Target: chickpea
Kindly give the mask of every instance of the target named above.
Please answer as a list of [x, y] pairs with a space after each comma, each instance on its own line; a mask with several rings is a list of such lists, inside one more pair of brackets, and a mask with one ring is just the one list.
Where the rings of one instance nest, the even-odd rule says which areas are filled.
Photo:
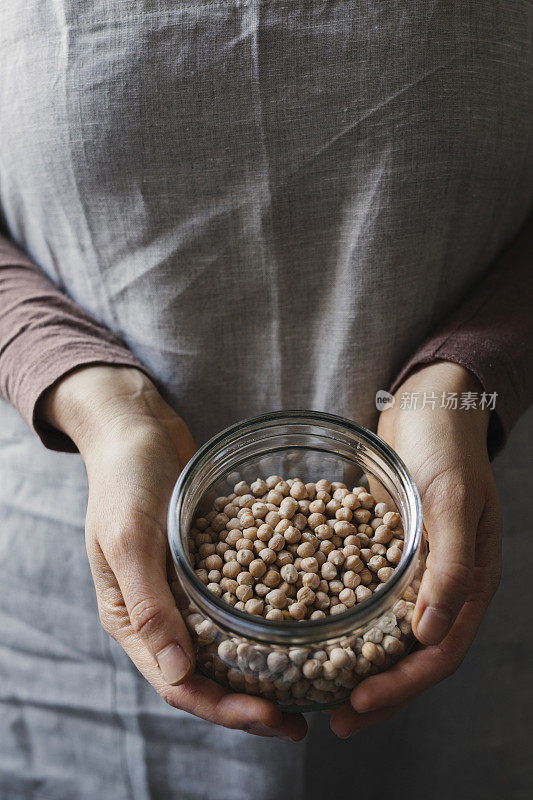
[[266, 600], [270, 606], [274, 608], [281, 609], [285, 608], [287, 604], [287, 598], [284, 592], [279, 589], [272, 589], [266, 596]]
[[405, 600], [401, 599], [393, 606], [392, 611], [397, 621], [406, 617], [407, 611], [407, 604]]
[[374, 541], [383, 544], [388, 544], [394, 536], [393, 530], [388, 526], [383, 524], [379, 526], [376, 530], [374, 534]]
[[253, 515], [256, 520], [265, 518], [269, 512], [268, 508], [266, 504], [261, 502], [256, 502], [251, 506], [251, 510]]
[[338, 603], [330, 608], [330, 613], [331, 615], [335, 615], [341, 613], [342, 613], [347, 610], [347, 608], [343, 603], [339, 602], [336, 602]]
[[299, 620], [304, 619], [306, 612], [306, 607], [304, 603], [299, 602], [295, 602], [290, 605], [288, 610], [290, 614], [294, 619]]
[[253, 482], [250, 486], [250, 490], [252, 494], [256, 497], [262, 497], [266, 494], [268, 489], [267, 485], [265, 481], [261, 479], [257, 479], [257, 480]]
[[232, 560], [224, 564], [222, 571], [224, 576], [230, 578], [235, 579], [240, 572], [242, 568], [240, 564], [236, 560]]
[[248, 569], [251, 575], [255, 578], [259, 578], [263, 576], [267, 570], [266, 565], [263, 560], [256, 559], [249, 564]]
[[328, 581], [335, 579], [337, 575], [337, 569], [333, 563], [326, 561], [321, 567], [321, 574], [322, 578]]
[[378, 644], [370, 642], [365, 642], [362, 647], [362, 655], [370, 662], [379, 666], [383, 664], [384, 660], [384, 651], [382, 647]]
[[289, 520], [293, 518], [296, 513], [298, 509], [298, 502], [292, 497], [285, 497], [280, 504], [280, 508], [279, 513], [281, 518]]
[[345, 497], [350, 494], [349, 490], [345, 487], [339, 487], [334, 490], [332, 497], [336, 500], [342, 503]]
[[305, 678], [309, 680], [313, 680], [316, 678], [318, 678], [322, 671], [322, 664], [317, 659], [313, 658], [308, 660], [303, 664], [302, 668], [302, 672]]
[[294, 526], [289, 526], [286, 530], [283, 535], [286, 542], [290, 544], [297, 544], [300, 540], [302, 535], [300, 530]]
[[317, 572], [319, 568], [318, 563], [315, 557], [310, 557], [308, 558], [304, 558], [301, 563], [302, 569], [306, 572]]
[[342, 507], [342, 504], [337, 500], [332, 499], [326, 504], [325, 509], [327, 515], [331, 516], [335, 516], [336, 512]]
[[267, 664], [268, 668], [271, 673], [281, 673], [288, 667], [290, 662], [289, 657], [285, 652], [279, 651], [273, 651], [268, 654], [267, 659]]
[[212, 529], [217, 533], [223, 530], [230, 521], [229, 517], [221, 512], [215, 516], [211, 523]]
[[283, 535], [275, 533], [269, 541], [268, 544], [268, 548], [272, 550], [276, 553], [284, 549], [286, 543]]
[[358, 603], [362, 602], [372, 596], [372, 592], [367, 587], [363, 585], [359, 585], [355, 590], [356, 599]]
[[365, 586], [369, 586], [373, 579], [373, 576], [371, 572], [366, 567], [360, 571], [359, 574], [361, 581], [361, 583]]
[[326, 680], [332, 680], [337, 677], [339, 673], [339, 669], [333, 664], [331, 660], [326, 660], [322, 665], [322, 674]]
[[333, 666], [338, 669], [343, 669], [351, 665], [352, 661], [349, 653], [343, 648], [337, 647], [333, 648], [330, 654], [330, 661]]
[[316, 591], [320, 584], [320, 579], [317, 573], [308, 572], [303, 574], [302, 579], [302, 586], [308, 587], [314, 591]]
[[319, 550], [325, 554], [326, 556], [335, 549], [336, 549], [334, 543], [330, 540], [325, 540], [320, 543], [320, 545]]
[[332, 550], [327, 557], [327, 561], [335, 565], [335, 567], [340, 568], [344, 564], [345, 560], [345, 556], [342, 550]]
[[272, 589], [278, 588], [281, 582], [281, 576], [279, 571], [275, 567], [271, 567], [273, 568], [268, 569], [262, 579], [264, 585]]
[[316, 596], [314, 591], [307, 586], [304, 586], [298, 590], [297, 595], [297, 602], [304, 603], [307, 607], [313, 604], [315, 600]]
[[398, 546], [394, 546], [389, 548], [386, 553], [386, 557], [389, 562], [395, 566], [400, 562], [402, 555], [402, 550]]
[[370, 642], [376, 644], [378, 644], [382, 642], [384, 634], [380, 627], [374, 626], [367, 631], [363, 636], [364, 642]]
[[263, 523], [257, 529], [256, 537], [259, 541], [264, 542], [268, 542], [274, 535], [274, 529], [269, 524]]
[[314, 531], [318, 526], [326, 523], [326, 517], [321, 513], [311, 513], [308, 518], [307, 523], [310, 529]]
[[312, 543], [305, 541], [298, 546], [297, 551], [298, 556], [303, 558], [307, 558], [313, 556], [315, 552], [315, 548]]
[[269, 547], [260, 550], [259, 554], [259, 558], [267, 564], [271, 564], [275, 562], [277, 556], [275, 551]]
[[248, 600], [245, 604], [245, 608], [246, 612], [252, 614], [259, 615], [263, 612], [264, 602], [259, 599], [253, 598]]
[[275, 529], [282, 519], [277, 511], [269, 511], [265, 518], [264, 517], [264, 522], [269, 525], [274, 529]]
[[350, 588], [345, 588], [339, 592], [339, 600], [348, 608], [354, 606], [356, 602], [356, 597], [354, 591]]
[[394, 571], [394, 567], [384, 567], [378, 570], [377, 575], [380, 581], [384, 583], [388, 581], [392, 575]]
[[339, 536], [343, 539], [350, 535], [355, 534], [355, 528], [352, 523], [341, 520], [337, 520], [334, 524], [334, 528], [335, 534]]
[[368, 569], [372, 572], [377, 573], [380, 568], [388, 566], [386, 559], [381, 556], [373, 556], [368, 560], [367, 565]]
[[386, 653], [394, 658], [397, 658], [404, 654], [405, 647], [404, 643], [397, 638], [391, 635], [385, 635], [382, 641], [382, 646], [385, 652]]
[[248, 494], [242, 496], [238, 498], [238, 502], [239, 508], [246, 508], [251, 509], [251, 508], [255, 501], [255, 499], [252, 494]]
[[[239, 532], [243, 530], [243, 526], [239, 518], [230, 519], [226, 525], [226, 530], [230, 531], [230, 532], [235, 530]], [[240, 533], [239, 534], [239, 538], [241, 538]], [[227, 542], [227, 536], [226, 539]]]
[[293, 564], [287, 564], [281, 568], [280, 573], [281, 577], [286, 583], [290, 584], [294, 584], [298, 579], [298, 572]]
[[278, 552], [275, 564], [280, 567], [293, 563], [293, 555], [287, 550]]
[[237, 587], [236, 594], [237, 598], [244, 603], [245, 603], [253, 597], [253, 589], [249, 586], [244, 584]]
[[224, 592], [228, 592], [231, 594], [235, 594], [237, 589], [238, 583], [235, 579], [231, 579], [226, 577], [223, 577], [220, 582], [221, 587]]
[[394, 529], [397, 527], [401, 520], [400, 514], [396, 512], [388, 512], [383, 515], [383, 520], [384, 524], [388, 526], [389, 528]]
[[348, 492], [341, 498], [339, 498], [343, 506], [351, 511], [353, 511], [360, 507], [361, 503], [359, 497], [352, 493]]
[[233, 503], [229, 503], [223, 508], [223, 513], [227, 515], [230, 520], [236, 517], [237, 517], [238, 507]]
[[359, 524], [363, 524], [361, 523], [367, 524], [370, 519], [371, 519], [371, 515], [370, 511], [364, 508], [358, 508], [353, 513], [353, 519]]
[[362, 655], [359, 655], [356, 660], [356, 665], [355, 670], [357, 674], [362, 676], [366, 675], [371, 671], [372, 667], [372, 663]]
[[276, 620], [280, 621], [284, 619], [284, 615], [282, 611], [278, 609], [270, 609], [265, 615], [266, 620], [267, 619]]
[[329, 594], [323, 591], [317, 591], [315, 597], [315, 605], [317, 609], [323, 611], [329, 608], [331, 604], [331, 600]]

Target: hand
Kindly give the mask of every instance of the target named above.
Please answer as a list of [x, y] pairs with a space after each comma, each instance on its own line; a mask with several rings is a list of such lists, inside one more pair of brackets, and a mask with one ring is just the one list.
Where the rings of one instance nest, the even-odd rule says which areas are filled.
[[96, 591], [100, 618], [104, 628], [123, 648], [141, 673], [168, 704], [229, 728], [240, 728], [259, 735], [276, 736], [297, 740], [305, 734], [306, 725], [302, 715], [284, 714], [266, 699], [229, 692], [194, 670], [194, 649], [168, 583], [167, 568], [171, 563], [166, 536], [166, 515], [171, 492], [179, 472], [194, 453], [195, 445], [186, 424], [163, 400], [152, 383], [140, 371], [130, 368], [90, 366], [71, 373], [45, 394], [39, 412], [42, 418], [71, 437], [84, 459], [89, 481], [89, 496], [86, 523], [86, 546]]
[[380, 414], [378, 434], [396, 450], [413, 476], [421, 495], [424, 525], [427, 532], [430, 552], [415, 609], [412, 626], [417, 639], [424, 647], [415, 651], [384, 673], [370, 677], [353, 690], [350, 704], [335, 710], [331, 716], [331, 729], [343, 738], [386, 719], [425, 690], [452, 674], [458, 668], [474, 638], [483, 616], [499, 584], [501, 568], [501, 517], [499, 500], [489, 461], [486, 442], [489, 412], [485, 410], [400, 409], [401, 393], [428, 393], [482, 391], [477, 379], [463, 367], [447, 362], [439, 362], [423, 368], [411, 375], [397, 391], [395, 405]]

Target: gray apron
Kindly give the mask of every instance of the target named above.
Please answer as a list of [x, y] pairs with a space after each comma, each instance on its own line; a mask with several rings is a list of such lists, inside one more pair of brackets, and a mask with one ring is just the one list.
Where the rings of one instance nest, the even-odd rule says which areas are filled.
[[[60, 288], [120, 336], [153, 371], [200, 443], [234, 420], [286, 406], [323, 409], [375, 426], [374, 396], [435, 324], [455, 307], [533, 211], [533, 6], [530, 0], [374, 0], [11, 0], [0, 7], [0, 208], [8, 231]], [[87, 483], [80, 456], [47, 452], [11, 408], [0, 404], [0, 800], [167, 800], [275, 800], [363, 794], [370, 799], [406, 792], [438, 800], [529, 796], [531, 770], [523, 726], [533, 710], [529, 624], [526, 565], [533, 561], [533, 543], [522, 523], [531, 490], [533, 416], [528, 415], [500, 461], [497, 475], [505, 492], [507, 560], [503, 586], [461, 671], [385, 725], [343, 743], [327, 732], [327, 718], [315, 715], [307, 742], [295, 746], [221, 729], [165, 706], [119, 648], [101, 629], [82, 537]]]

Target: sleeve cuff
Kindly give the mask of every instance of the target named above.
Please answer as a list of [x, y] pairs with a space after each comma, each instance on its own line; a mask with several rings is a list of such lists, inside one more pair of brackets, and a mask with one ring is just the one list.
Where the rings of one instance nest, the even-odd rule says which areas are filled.
[[32, 430], [38, 435], [45, 447], [55, 451], [71, 453], [79, 452], [77, 448], [68, 436], [39, 419], [37, 411], [39, 402], [45, 392], [60, 380], [74, 370], [84, 366], [106, 365], [120, 367], [133, 367], [142, 371], [156, 384], [155, 378], [137, 358], [126, 349], [108, 344], [78, 341], [68, 344], [64, 343], [56, 348], [46, 351], [46, 358], [32, 359], [24, 373], [17, 387], [17, 396], [21, 399], [17, 405], [20, 413]]

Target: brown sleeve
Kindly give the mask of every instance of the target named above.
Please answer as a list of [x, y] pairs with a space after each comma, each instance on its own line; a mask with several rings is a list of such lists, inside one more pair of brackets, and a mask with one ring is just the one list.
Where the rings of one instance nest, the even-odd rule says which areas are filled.
[[395, 392], [405, 379], [416, 367], [438, 360], [451, 361], [462, 365], [476, 375], [485, 391], [490, 394], [497, 393], [496, 403], [489, 430], [489, 451], [492, 456], [501, 449], [511, 429], [519, 417], [533, 401], [533, 219], [531, 219], [508, 250], [499, 258], [493, 269], [464, 302], [417, 350], [397, 376], [390, 390]]
[[119, 339], [60, 292], [30, 260], [7, 239], [0, 235], [0, 396], [15, 407], [48, 448], [68, 452], [75, 452], [76, 448], [69, 438], [55, 429], [47, 426], [36, 418], [36, 408], [41, 395], [58, 380], [77, 367], [92, 364], [107, 364], [136, 367], [151, 375]]

